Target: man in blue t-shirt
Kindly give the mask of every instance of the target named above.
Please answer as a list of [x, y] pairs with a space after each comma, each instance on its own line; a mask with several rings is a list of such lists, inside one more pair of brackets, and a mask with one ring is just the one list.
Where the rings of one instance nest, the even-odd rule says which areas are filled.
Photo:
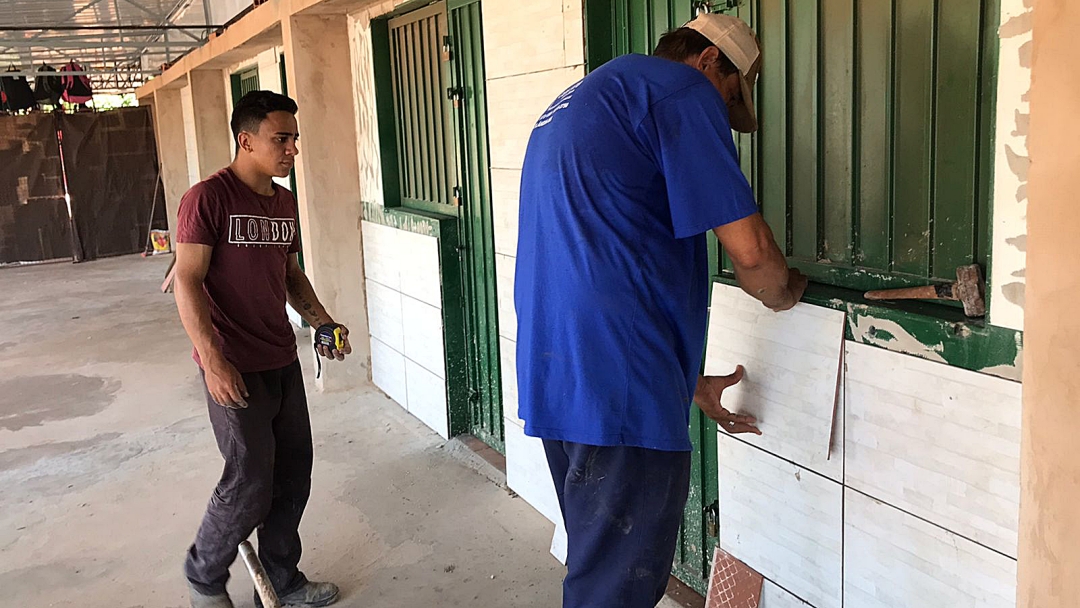
[[792, 308], [802, 295], [807, 279], [787, 266], [741, 172], [730, 129], [751, 133], [757, 127], [751, 94], [761, 62], [755, 34], [737, 17], [702, 15], [662, 37], [652, 57], [631, 55], [610, 61], [560, 95], [536, 122], [527, 150], [522, 178], [515, 300], [518, 318], [519, 412], [528, 435], [542, 438], [568, 534], [567, 574], [564, 585], [564, 608], [633, 608], [654, 606], [664, 595], [688, 492], [690, 467], [689, 412], [692, 400], [728, 433], [759, 432], [752, 417], [730, 413], [720, 403], [721, 390], [741, 380], [742, 367], [725, 377], [698, 377], [705, 338], [709, 286], [706, 232], [713, 230], [730, 258], [742, 289], [776, 312]]

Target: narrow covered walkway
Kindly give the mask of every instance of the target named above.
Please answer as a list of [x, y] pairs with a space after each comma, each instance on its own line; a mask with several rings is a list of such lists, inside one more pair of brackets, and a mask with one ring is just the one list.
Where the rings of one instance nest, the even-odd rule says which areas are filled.
[[[222, 466], [206, 416], [200, 381], [171, 296], [158, 291], [169, 260], [126, 257], [78, 265], [63, 264], [0, 269], [0, 498], [0, 603], [6, 606], [173, 608], [188, 605], [180, 563]], [[315, 440], [313, 492], [301, 531], [305, 540], [304, 570], [311, 578], [336, 581], [343, 589], [343, 607], [416, 608], [430, 606], [559, 606], [562, 568], [548, 552], [553, 527], [525, 502], [491, 481], [472, 453], [444, 441], [373, 387], [350, 393], [318, 394], [313, 387], [313, 359], [302, 347]], [[252, 606], [249, 578], [238, 563], [229, 587], [237, 606]]]

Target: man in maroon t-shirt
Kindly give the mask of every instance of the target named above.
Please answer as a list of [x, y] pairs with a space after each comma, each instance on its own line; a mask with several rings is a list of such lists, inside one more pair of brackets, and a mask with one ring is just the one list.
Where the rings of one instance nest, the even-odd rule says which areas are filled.
[[288, 177], [298, 151], [295, 101], [267, 90], [246, 94], [235, 106], [231, 122], [237, 153], [231, 165], [191, 188], [182, 199], [178, 215], [175, 292], [180, 318], [194, 346], [194, 358], [202, 370], [211, 422], [225, 466], [185, 563], [192, 608], [233, 608], [225, 587], [239, 544], [258, 528], [259, 556], [284, 606], [326, 606], [337, 600], [338, 590], [334, 584], [309, 582], [298, 568], [302, 548], [298, 529], [311, 487], [312, 440], [303, 378], [297, 356], [296, 339], [284, 308], [288, 301], [312, 327], [325, 331], [339, 329], [345, 343], [339, 350], [319, 346], [320, 355], [341, 360], [351, 352], [345, 327], [335, 323], [319, 301], [298, 263], [297, 210], [293, 193], [273, 183], [273, 177]]

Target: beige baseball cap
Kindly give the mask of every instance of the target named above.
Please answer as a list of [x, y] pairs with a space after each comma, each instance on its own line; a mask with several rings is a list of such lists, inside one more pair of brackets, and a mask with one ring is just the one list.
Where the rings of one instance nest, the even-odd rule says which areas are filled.
[[736, 131], [747, 133], [756, 131], [758, 127], [752, 93], [760, 68], [761, 51], [756, 36], [747, 24], [739, 18], [721, 14], [703, 13], [683, 26], [696, 30], [712, 42], [740, 71], [742, 90], [742, 104], [730, 110], [730, 125]]

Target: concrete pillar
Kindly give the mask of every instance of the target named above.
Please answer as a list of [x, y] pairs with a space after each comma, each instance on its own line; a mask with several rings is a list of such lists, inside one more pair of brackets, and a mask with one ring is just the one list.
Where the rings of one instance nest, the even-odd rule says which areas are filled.
[[306, 271], [320, 299], [334, 318], [350, 328], [354, 353], [349, 361], [324, 365], [322, 389], [329, 390], [354, 388], [367, 382], [370, 357], [364, 284], [364, 271], [360, 224], [362, 215], [354, 108], [354, 90], [350, 58], [348, 19], [343, 15], [322, 16], [292, 15], [282, 22], [289, 91], [299, 106], [300, 153], [296, 167], [297, 193]]
[[199, 179], [204, 179], [228, 165], [232, 159], [231, 133], [229, 122], [231, 114], [224, 80], [221, 70], [193, 70], [188, 75], [193, 110], [194, 126], [197, 148]]
[[1075, 0], [1037, 0], [1034, 10], [1031, 105], [1029, 148], [1032, 161], [1029, 179], [1026, 310], [1025, 314], [1020, 536], [1019, 541], [1018, 608], [1074, 608], [1080, 599], [1080, 444], [1076, 441], [1080, 425], [1080, 318], [1076, 311], [1080, 296], [1080, 275], [1077, 271], [1077, 242], [1080, 237], [1080, 206], [1076, 205], [1080, 184], [1080, 71], [1077, 62], [1080, 52], [1080, 4]]
[[166, 88], [155, 91], [153, 103], [155, 128], [157, 136], [158, 157], [170, 232], [175, 235], [177, 213], [181, 197], [189, 187], [187, 148], [185, 141], [183, 109], [180, 90]]

